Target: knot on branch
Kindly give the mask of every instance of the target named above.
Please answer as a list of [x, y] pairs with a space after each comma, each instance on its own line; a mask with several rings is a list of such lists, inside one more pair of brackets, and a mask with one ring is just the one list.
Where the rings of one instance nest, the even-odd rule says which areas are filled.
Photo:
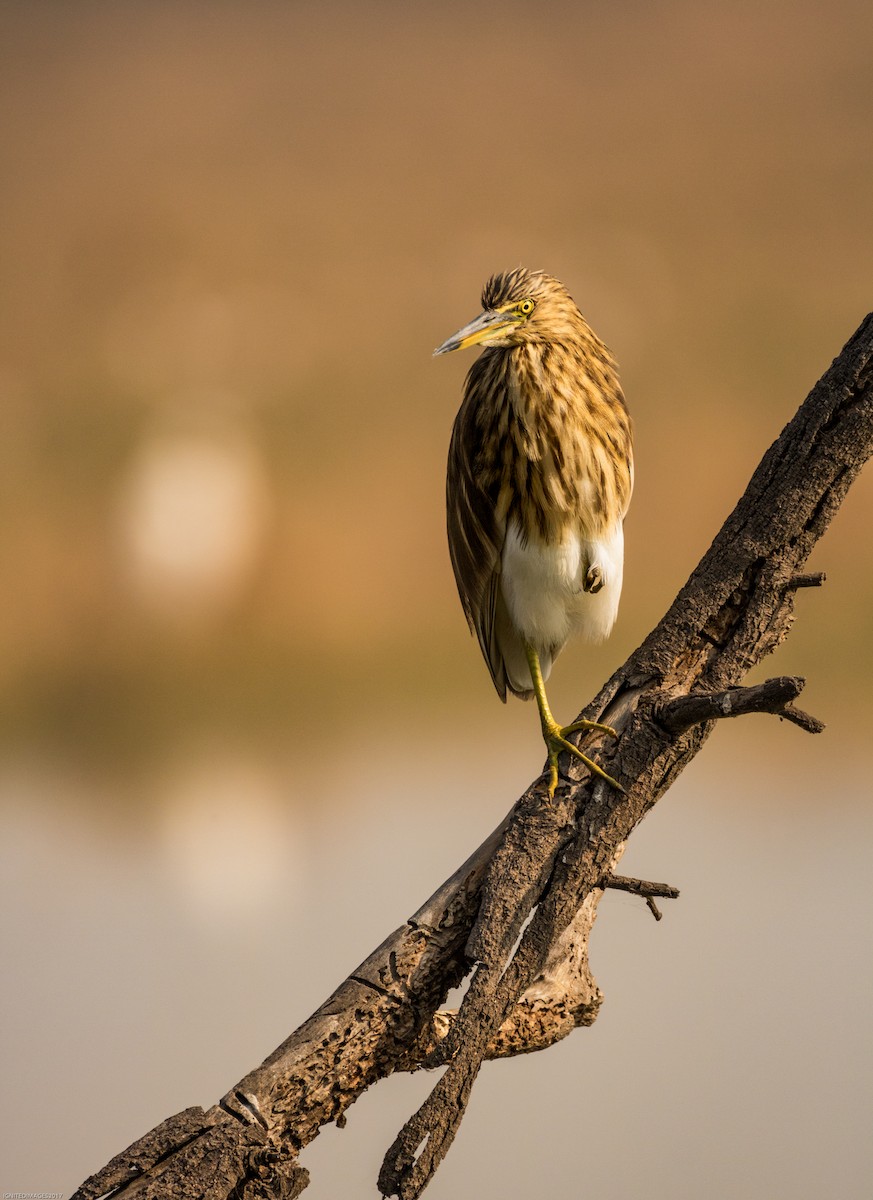
[[706, 694], [693, 693], [670, 700], [655, 709], [655, 718], [670, 733], [679, 734], [697, 724], [756, 712], [774, 714], [790, 721], [811, 733], [821, 733], [825, 727], [823, 722], [794, 706], [791, 702], [801, 693], [806, 681], [801, 677], [784, 676], [772, 678], [760, 684], [747, 687], [734, 687], [721, 692]]
[[241, 1194], [242, 1200], [296, 1200], [308, 1185], [310, 1177], [307, 1169], [300, 1166], [295, 1158], [289, 1158], [284, 1150], [273, 1146], [264, 1146], [251, 1151], [246, 1164], [246, 1178]]

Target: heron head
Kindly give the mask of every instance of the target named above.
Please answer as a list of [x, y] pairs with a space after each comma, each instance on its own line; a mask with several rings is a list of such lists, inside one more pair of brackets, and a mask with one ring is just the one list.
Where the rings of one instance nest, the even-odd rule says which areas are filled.
[[531, 272], [523, 267], [494, 275], [487, 281], [482, 294], [482, 313], [450, 337], [434, 351], [435, 356], [477, 345], [507, 347], [543, 334], [556, 299], [568, 303], [575, 308], [562, 284], [542, 272]]

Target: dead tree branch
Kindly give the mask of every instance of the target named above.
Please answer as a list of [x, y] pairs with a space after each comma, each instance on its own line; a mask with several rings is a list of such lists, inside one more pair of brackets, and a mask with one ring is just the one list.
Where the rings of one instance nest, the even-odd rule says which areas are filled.
[[678, 697], [666, 703], [657, 714], [657, 718], [670, 732], [678, 734], [695, 725], [728, 717], [735, 717], [755, 712], [778, 714], [814, 733], [822, 732], [825, 727], [823, 723], [792, 706], [790, 702], [798, 696], [806, 681], [799, 677], [779, 677], [751, 687], [736, 687], [712, 694], [692, 694]]
[[[588, 967], [588, 940], [603, 889], [615, 883], [614, 871], [630, 833], [699, 750], [718, 719], [750, 712], [774, 712], [814, 731], [821, 724], [790, 706], [804, 681], [786, 678], [747, 688], [739, 686], [745, 674], [788, 635], [797, 589], [819, 586], [824, 576], [802, 574], [805, 563], [873, 449], [873, 314], [864, 322], [764, 457], [739, 503], [664, 618], [581, 715], [609, 723], [620, 733], [617, 740], [585, 742], [626, 790], [618, 793], [572, 762], [553, 803], [546, 803], [543, 776], [530, 786], [498, 829], [419, 910], [384, 942], [297, 1031], [210, 1110], [190, 1109], [166, 1120], [82, 1185], [75, 1197], [214, 1198], [296, 1197], [309, 1179], [296, 1157], [326, 1123], [337, 1120], [366, 1087], [391, 1073], [445, 1062], [446, 1070], [421, 1108], [408, 1120], [386, 1157], [379, 1180], [382, 1191], [409, 1200], [420, 1195], [451, 1143], [483, 1060], [547, 1047], [596, 1017], [602, 998]], [[469, 987], [458, 1012], [440, 1012], [446, 994], [472, 971]], [[667, 886], [634, 881], [634, 889], [651, 901]]]
[[679, 889], [667, 884], [655, 883], [642, 880], [613, 874], [605, 883], [606, 888], [624, 891], [644, 898], [651, 913], [658, 922], [662, 919], [662, 914], [655, 901], [655, 897], [675, 899], [680, 895]]

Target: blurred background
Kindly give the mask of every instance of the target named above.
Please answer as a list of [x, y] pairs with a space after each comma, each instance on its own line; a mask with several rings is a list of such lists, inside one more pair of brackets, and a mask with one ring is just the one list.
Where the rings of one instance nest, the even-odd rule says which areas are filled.
[[[617, 629], [605, 647], [569, 647], [552, 676], [553, 709], [569, 720], [659, 619], [743, 489], [760, 456], [864, 317], [873, 299], [873, 11], [868, 0], [526, 4], [122, 2], [0, 2], [0, 777], [4, 961], [2, 1190], [68, 1192], [171, 1112], [214, 1101], [272, 1050], [492, 829], [543, 763], [538, 721], [529, 705], [499, 705], [457, 600], [443, 533], [444, 454], [471, 355], [433, 361], [430, 350], [479, 311], [480, 287], [490, 273], [522, 263], [559, 276], [618, 359], [637, 431], [637, 487], [627, 526], [626, 591]], [[485, 1068], [460, 1135], [428, 1196], [599, 1195], [600, 1200], [870, 1195], [871, 815], [869, 783], [873, 472], [858, 482], [809, 567], [829, 573], [825, 589], [800, 594], [792, 637], [756, 674], [805, 674], [803, 705], [829, 725], [819, 739], [765, 716], [725, 724], [633, 839], [623, 869], [682, 888], [659, 926], [632, 897], [607, 895], [594, 937], [593, 966], [607, 1000], [597, 1025], [546, 1053]], [[373, 1197], [380, 1155], [435, 1080], [428, 1076], [383, 1082], [305, 1152], [313, 1197]]]

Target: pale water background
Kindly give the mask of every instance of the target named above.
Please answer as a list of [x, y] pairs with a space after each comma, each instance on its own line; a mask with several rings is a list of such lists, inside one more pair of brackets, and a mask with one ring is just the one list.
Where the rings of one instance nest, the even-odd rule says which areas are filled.
[[[559, 274], [618, 358], [636, 426], [638, 465], [620, 623], [605, 647], [568, 647], [549, 692], [557, 715], [571, 717], [658, 620], [797, 404], [873, 305], [873, 97], [868, 80], [873, 18], [868, 2], [461, 5], [104, 2], [0, 4], [0, 810], [3, 965], [1, 1190], [64, 1193], [163, 1118], [191, 1104], [210, 1105], [300, 1023], [488, 834], [542, 763], [536, 716], [527, 705], [499, 706], [458, 606], [444, 540], [442, 500], [447, 435], [471, 358], [431, 361], [430, 349], [474, 314], [488, 273], [523, 262]], [[681, 887], [659, 925], [633, 897], [607, 895], [594, 936], [593, 967], [607, 1000], [596, 1024], [543, 1054], [485, 1066], [457, 1141], [427, 1195], [523, 1198], [544, 1193], [623, 1200], [867, 1198], [871, 1193], [871, 647], [873, 643], [873, 475], [862, 476], [810, 564], [829, 584], [798, 596], [796, 625], [786, 645], [757, 672], [808, 675], [801, 704], [829, 724], [818, 739], [763, 715], [725, 724], [633, 838], [622, 869]], [[373, 1197], [380, 1156], [435, 1079], [424, 1075], [380, 1083], [305, 1152], [313, 1197]]]
[[[604, 899], [593, 943], [593, 966], [607, 999], [598, 1022], [545, 1053], [485, 1066], [456, 1144], [431, 1187], [433, 1195], [529, 1196], [545, 1188], [569, 1195], [696, 1197], [864, 1196], [873, 1166], [869, 1133], [872, 971], [869, 951], [873, 823], [860, 760], [840, 775], [837, 795], [821, 758], [796, 729], [769, 722], [770, 763], [734, 727], [724, 728], [634, 836], [622, 869], [676, 883], [683, 891], [656, 925], [642, 903], [615, 893]], [[320, 810], [301, 817], [292, 805], [294, 786], [217, 749], [148, 822], [112, 834], [19, 789], [4, 821], [2, 880], [6, 920], [5, 1188], [68, 1192], [92, 1170], [164, 1117], [190, 1104], [209, 1105], [310, 1013], [344, 976], [450, 872], [499, 815], [538, 748], [507, 752], [496, 736], [489, 764], [459, 759], [448, 772], [444, 755], [427, 747], [417, 756], [363, 753], [357, 765], [330, 771]], [[346, 1130], [327, 1129], [304, 1155], [314, 1196], [373, 1197], [381, 1155], [436, 1077], [423, 1075], [386, 1080], [349, 1110]], [[383, 783], [393, 770], [427, 780], [410, 792]]]

